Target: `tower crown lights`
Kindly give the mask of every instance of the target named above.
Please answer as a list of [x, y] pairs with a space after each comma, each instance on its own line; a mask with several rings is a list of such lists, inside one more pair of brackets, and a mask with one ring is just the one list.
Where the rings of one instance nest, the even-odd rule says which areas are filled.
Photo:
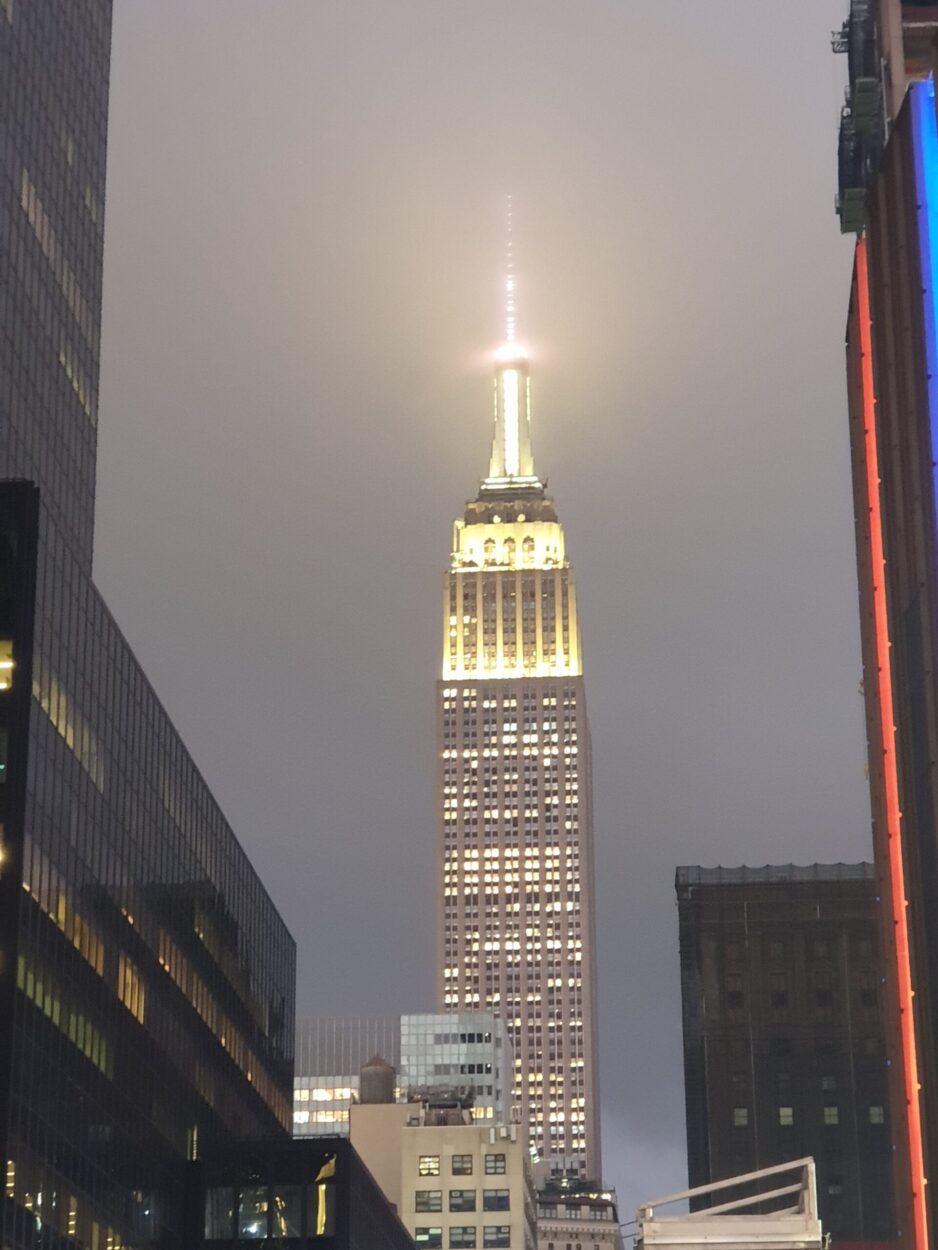
[[505, 339], [495, 354], [494, 403], [494, 428], [488, 475], [481, 484], [481, 493], [515, 493], [518, 489], [543, 491], [543, 484], [535, 473], [531, 437], [531, 392], [527, 353], [522, 345], [516, 341], [516, 279], [514, 269], [512, 231], [512, 205], [508, 199], [508, 235], [505, 286]]

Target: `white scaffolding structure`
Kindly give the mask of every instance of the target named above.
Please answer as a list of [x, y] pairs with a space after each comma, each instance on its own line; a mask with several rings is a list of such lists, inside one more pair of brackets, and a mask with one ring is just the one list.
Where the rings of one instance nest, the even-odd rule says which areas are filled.
[[[812, 1157], [798, 1160], [675, 1193], [640, 1206], [637, 1215], [638, 1233], [636, 1239], [637, 1250], [751, 1250], [825, 1250], [827, 1243], [817, 1212], [815, 1163]], [[661, 1209], [730, 1191], [735, 1195], [700, 1210], [667, 1215]]]

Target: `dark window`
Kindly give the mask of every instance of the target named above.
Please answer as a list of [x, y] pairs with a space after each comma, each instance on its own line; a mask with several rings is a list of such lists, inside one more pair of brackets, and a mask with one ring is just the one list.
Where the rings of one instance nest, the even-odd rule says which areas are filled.
[[509, 1225], [485, 1225], [483, 1229], [483, 1247], [492, 1249], [499, 1248], [509, 1250], [511, 1242], [511, 1230]]
[[859, 994], [861, 1006], [868, 1009], [875, 1009], [878, 1004], [878, 991], [876, 978], [870, 973], [864, 972], [859, 975], [858, 980]]
[[739, 1010], [744, 1004], [743, 981], [742, 975], [737, 973], [726, 974], [725, 983], [725, 999], [727, 1008], [731, 1010]]
[[772, 1007], [778, 1009], [787, 1008], [789, 1000], [788, 977], [784, 972], [771, 973], [770, 986], [770, 1000]]
[[415, 1196], [415, 1210], [418, 1212], [442, 1212], [442, 1190], [417, 1190]]
[[452, 1157], [452, 1175], [472, 1175], [473, 1171], [473, 1156], [470, 1154], [454, 1154]]
[[477, 1245], [477, 1234], [475, 1226], [451, 1226], [449, 1233], [449, 1247], [453, 1250], [474, 1250]]
[[231, 1187], [209, 1189], [206, 1194], [205, 1209], [205, 1239], [231, 1241], [233, 1234], [234, 1211], [233, 1206], [233, 1193]]
[[485, 1154], [485, 1174], [490, 1175], [505, 1174], [506, 1170], [506, 1155], [502, 1153]]
[[834, 986], [832, 973], [824, 971], [814, 973], [814, 993], [816, 1012], [819, 1019], [826, 1020], [832, 1019], [832, 1011], [834, 996]]
[[449, 1210], [452, 1212], [474, 1212], [476, 1209], [476, 1191], [473, 1189], [451, 1189], [449, 1192]]
[[485, 1189], [483, 1192], [483, 1211], [506, 1211], [510, 1209], [510, 1192], [506, 1189]]

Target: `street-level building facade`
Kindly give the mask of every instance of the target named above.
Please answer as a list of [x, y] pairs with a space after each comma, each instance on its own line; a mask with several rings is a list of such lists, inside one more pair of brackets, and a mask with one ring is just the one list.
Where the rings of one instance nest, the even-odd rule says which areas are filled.
[[293, 1250], [413, 1250], [413, 1242], [393, 1208], [347, 1139], [321, 1138], [316, 1141], [242, 1144], [233, 1150], [216, 1152], [211, 1159], [191, 1164], [187, 1169], [190, 1221], [186, 1250], [250, 1250], [250, 1246], [287, 1245]]

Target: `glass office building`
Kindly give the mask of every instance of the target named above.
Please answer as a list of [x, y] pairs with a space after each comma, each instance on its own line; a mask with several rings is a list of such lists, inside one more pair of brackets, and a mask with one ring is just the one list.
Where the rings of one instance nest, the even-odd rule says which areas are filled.
[[150, 1244], [183, 1245], [185, 1221], [179, 1167], [206, 1149], [250, 1138], [285, 1139], [290, 1131], [295, 945], [91, 580], [111, 5], [108, 0], [0, 0], [0, 501], [0, 1124], [5, 1172], [1, 1241], [5, 1248], [60, 1244], [106, 1250]]
[[413, 1013], [397, 1017], [321, 1019], [301, 1022], [297, 1025], [293, 1120], [295, 1137], [348, 1135], [350, 1106], [360, 1097], [360, 1069], [377, 1055], [397, 1071], [395, 1098], [399, 1103], [441, 1088], [455, 1088], [472, 1101], [471, 1117], [485, 1124], [508, 1124], [512, 1118], [511, 1090], [514, 1067], [505, 1025], [490, 1012], [457, 1013]]
[[400, 1022], [398, 1017], [321, 1018], [299, 1022], [296, 1031], [293, 1128], [295, 1137], [349, 1135], [349, 1108], [360, 1093], [360, 1069], [378, 1054], [396, 1070], [400, 1061]]
[[472, 1119], [490, 1125], [503, 1125], [512, 1121], [511, 1101], [514, 1070], [511, 1047], [504, 1022], [487, 1012], [425, 1013], [401, 1016], [401, 1057], [400, 1082], [409, 1096], [445, 1087], [458, 1089], [470, 1098]]

